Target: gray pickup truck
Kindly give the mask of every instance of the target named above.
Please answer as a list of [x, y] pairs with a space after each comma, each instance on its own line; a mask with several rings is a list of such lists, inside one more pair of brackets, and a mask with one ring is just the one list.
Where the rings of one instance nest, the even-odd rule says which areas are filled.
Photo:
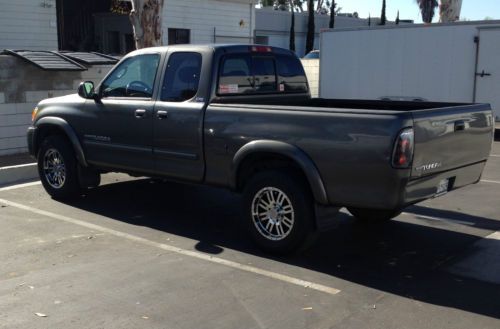
[[92, 82], [82, 82], [76, 94], [41, 101], [33, 112], [33, 124], [28, 131], [29, 152], [37, 159], [40, 178], [47, 192], [54, 198], [72, 197], [100, 184], [100, 173], [118, 172], [184, 182], [226, 187], [243, 194], [243, 211], [252, 237], [260, 247], [272, 252], [285, 253], [299, 248], [317, 232], [335, 226], [335, 213], [343, 206], [360, 220], [381, 221], [396, 217], [405, 207], [479, 181], [490, 151], [493, 134], [493, 116], [489, 105], [416, 102], [312, 99], [301, 63], [292, 52], [274, 47], [247, 45], [184, 45], [137, 50], [125, 56], [95, 89]]

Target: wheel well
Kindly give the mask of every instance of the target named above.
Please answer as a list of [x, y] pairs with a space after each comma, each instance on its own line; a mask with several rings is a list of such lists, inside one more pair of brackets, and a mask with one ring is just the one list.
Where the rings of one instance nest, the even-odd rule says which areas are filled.
[[61, 136], [65, 138], [68, 138], [66, 134], [63, 129], [57, 126], [53, 125], [45, 125], [37, 129], [38, 130], [36, 135], [35, 148], [35, 155], [37, 155], [41, 144], [46, 137], [50, 136], [57, 135]]
[[278, 169], [287, 170], [292, 172], [300, 178], [302, 182], [310, 189], [310, 185], [304, 172], [300, 166], [292, 159], [284, 155], [272, 153], [259, 152], [247, 156], [241, 163], [238, 168], [236, 178], [236, 187], [237, 191], [242, 191], [248, 180], [255, 174], [260, 171]]

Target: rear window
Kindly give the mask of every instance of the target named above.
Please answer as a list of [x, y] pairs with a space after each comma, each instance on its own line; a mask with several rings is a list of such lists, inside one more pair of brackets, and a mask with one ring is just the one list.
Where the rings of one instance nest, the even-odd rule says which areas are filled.
[[307, 92], [308, 89], [306, 76], [300, 61], [297, 60], [289, 56], [277, 56], [277, 63], [279, 78], [279, 83], [284, 92]]
[[307, 81], [302, 66], [298, 60], [292, 56], [278, 55], [274, 56], [264, 55], [239, 54], [237, 55], [228, 55], [223, 57], [218, 82], [217, 94], [224, 96], [228, 95], [281, 93], [308, 92]]

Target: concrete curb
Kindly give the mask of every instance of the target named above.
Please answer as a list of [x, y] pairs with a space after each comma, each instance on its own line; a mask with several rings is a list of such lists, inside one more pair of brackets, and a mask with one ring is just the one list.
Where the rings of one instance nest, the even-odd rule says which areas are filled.
[[12, 166], [0, 167], [0, 186], [4, 186], [10, 184], [16, 183], [23, 182], [30, 180], [38, 179], [38, 172], [36, 163], [27, 163], [29, 164], [16, 165]]

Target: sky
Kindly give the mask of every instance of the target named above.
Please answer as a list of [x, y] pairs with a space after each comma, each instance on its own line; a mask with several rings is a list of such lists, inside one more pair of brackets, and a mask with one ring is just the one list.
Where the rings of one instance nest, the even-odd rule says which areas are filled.
[[[463, 0], [461, 15], [461, 19], [465, 18], [468, 20], [481, 20], [487, 17], [495, 19], [500, 19], [500, 0]], [[336, 0], [338, 7], [342, 7], [342, 12], [349, 13], [358, 12], [361, 18], [366, 18], [369, 14], [373, 17], [380, 17], [382, 5], [382, 0]], [[394, 21], [399, 10], [401, 19], [413, 19], [417, 24], [422, 22], [418, 5], [415, 0], [386, 0], [387, 5], [386, 14], [388, 19]], [[434, 18], [434, 22], [439, 21], [438, 8]]]

